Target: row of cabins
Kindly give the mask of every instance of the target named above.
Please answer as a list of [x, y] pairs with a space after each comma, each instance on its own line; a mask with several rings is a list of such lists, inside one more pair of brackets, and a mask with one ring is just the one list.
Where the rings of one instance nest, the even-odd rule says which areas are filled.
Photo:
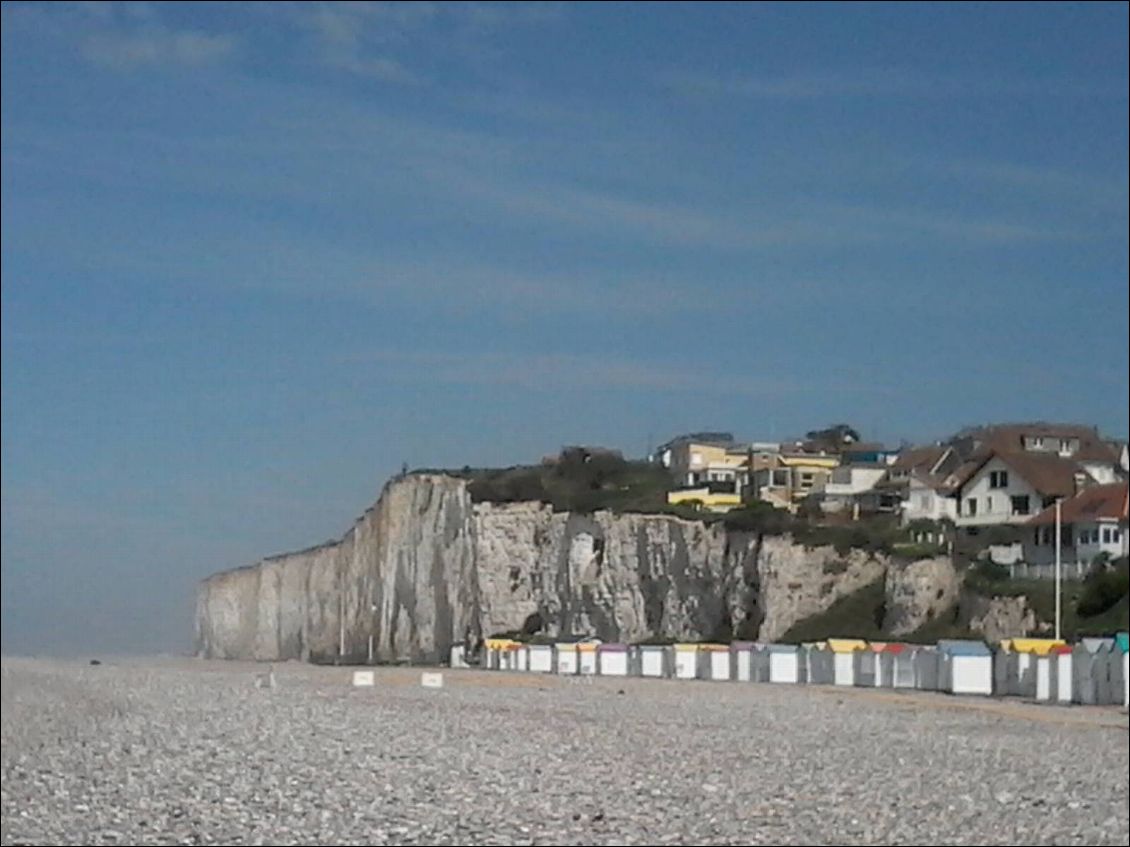
[[[855, 639], [833, 639], [804, 646], [761, 643], [645, 645], [608, 644], [594, 641], [528, 644], [506, 639], [487, 639], [483, 667], [490, 670], [591, 677], [598, 676], [850, 686], [937, 691], [960, 695], [1011, 696], [1061, 704], [1112, 705], [1130, 706], [1130, 674], [1127, 633], [1112, 638], [1085, 639], [1074, 645], [1048, 639], [1010, 639], [1000, 643], [995, 650], [980, 641], [943, 640], [934, 645], [871, 642]], [[451, 667], [465, 667], [462, 645], [451, 649]]]
[[991, 557], [1023, 576], [1049, 576], [1056, 557], [1055, 506], [1061, 507], [1060, 558], [1072, 575], [1081, 575], [1096, 557], [1121, 558], [1130, 552], [1127, 488], [1130, 458], [1126, 443], [1103, 439], [1095, 428], [1071, 424], [1032, 423], [986, 426], [964, 430], [942, 444], [896, 450], [857, 441], [835, 444], [811, 441], [738, 443], [730, 433], [699, 433], [679, 437], [661, 446], [653, 458], [670, 470], [677, 487], [668, 497], [670, 503], [694, 503], [713, 511], [727, 511], [755, 498], [792, 511], [809, 498], [827, 513], [897, 513], [905, 525], [920, 521], [947, 522], [972, 539], [999, 525], [1012, 528], [1012, 538], [991, 546]]

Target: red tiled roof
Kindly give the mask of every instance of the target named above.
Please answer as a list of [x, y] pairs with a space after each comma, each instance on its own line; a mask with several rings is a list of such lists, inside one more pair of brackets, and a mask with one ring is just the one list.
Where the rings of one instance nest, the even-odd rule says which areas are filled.
[[[1074, 496], [1064, 500], [1061, 506], [1061, 520], [1065, 524], [1094, 521], [1098, 519], [1126, 520], [1128, 505], [1128, 486], [1126, 482], [1090, 486]], [[1055, 507], [1051, 506], [1038, 514], [1029, 521], [1030, 524], [1046, 525], [1055, 523]]]

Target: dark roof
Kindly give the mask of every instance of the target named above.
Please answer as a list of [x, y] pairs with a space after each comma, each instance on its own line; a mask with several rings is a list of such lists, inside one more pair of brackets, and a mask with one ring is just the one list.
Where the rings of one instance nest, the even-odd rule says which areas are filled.
[[665, 449], [688, 443], [698, 443], [729, 447], [733, 445], [735, 440], [732, 433], [724, 432], [695, 432], [677, 436], [660, 445], [657, 450]]
[[[1096, 520], [1102, 518], [1117, 520], [1126, 520], [1128, 505], [1128, 486], [1126, 482], [1090, 486], [1075, 495], [1063, 501], [1061, 505], [1061, 521], [1066, 524]], [[1055, 511], [1054, 504], [1032, 518], [1028, 523], [1038, 525], [1055, 524]]]
[[1044, 422], [1030, 422], [992, 425], [976, 428], [963, 433], [976, 441], [980, 447], [1007, 452], [1024, 450], [1024, 437], [1041, 437], [1049, 439], [1077, 439], [1080, 447], [1071, 457], [1079, 461], [1118, 462], [1118, 454], [1101, 435], [1095, 427], [1077, 424], [1064, 424]]
[[893, 470], [930, 472], [950, 448], [942, 445], [910, 448], [901, 452], [891, 466]]
[[1061, 457], [1054, 453], [1040, 453], [1021, 451], [1005, 451], [988, 449], [980, 451], [956, 473], [953, 487], [955, 492], [960, 491], [994, 457], [998, 458], [1044, 496], [1066, 497], [1075, 494], [1076, 474], [1084, 474], [1087, 479], [1091, 478], [1077, 461]]

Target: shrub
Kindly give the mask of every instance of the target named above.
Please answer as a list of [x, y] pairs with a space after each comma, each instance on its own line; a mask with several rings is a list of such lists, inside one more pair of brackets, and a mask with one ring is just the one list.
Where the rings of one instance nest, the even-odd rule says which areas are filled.
[[1101, 614], [1114, 606], [1130, 592], [1130, 569], [1126, 558], [1116, 561], [1112, 566], [1096, 568], [1085, 578], [1082, 595], [1077, 606], [1079, 615], [1083, 617], [1090, 617]]
[[973, 567], [973, 575], [975, 579], [988, 584], [996, 583], [1005, 581], [1009, 579], [1010, 575], [1009, 569], [1003, 565], [994, 562], [990, 560], [983, 560]]
[[760, 534], [779, 535], [788, 531], [794, 521], [787, 510], [777, 508], [768, 502], [757, 500], [726, 513], [722, 519], [726, 528], [733, 531], [755, 532]]

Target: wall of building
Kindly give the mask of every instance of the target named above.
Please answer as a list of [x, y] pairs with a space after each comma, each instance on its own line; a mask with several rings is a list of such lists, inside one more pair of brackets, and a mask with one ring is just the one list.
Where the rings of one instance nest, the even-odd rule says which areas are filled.
[[[993, 457], [981, 470], [974, 479], [961, 490], [958, 511], [955, 521], [958, 526], [982, 526], [998, 524], [1021, 524], [1040, 512], [1043, 507], [1042, 495], [998, 457]], [[1028, 496], [1028, 514], [1013, 514], [1011, 501], [1013, 496]], [[1007, 485], [1002, 488], [991, 487], [992, 472], [1007, 472]], [[967, 501], [973, 497], [977, 503], [975, 516], [969, 516]]]

